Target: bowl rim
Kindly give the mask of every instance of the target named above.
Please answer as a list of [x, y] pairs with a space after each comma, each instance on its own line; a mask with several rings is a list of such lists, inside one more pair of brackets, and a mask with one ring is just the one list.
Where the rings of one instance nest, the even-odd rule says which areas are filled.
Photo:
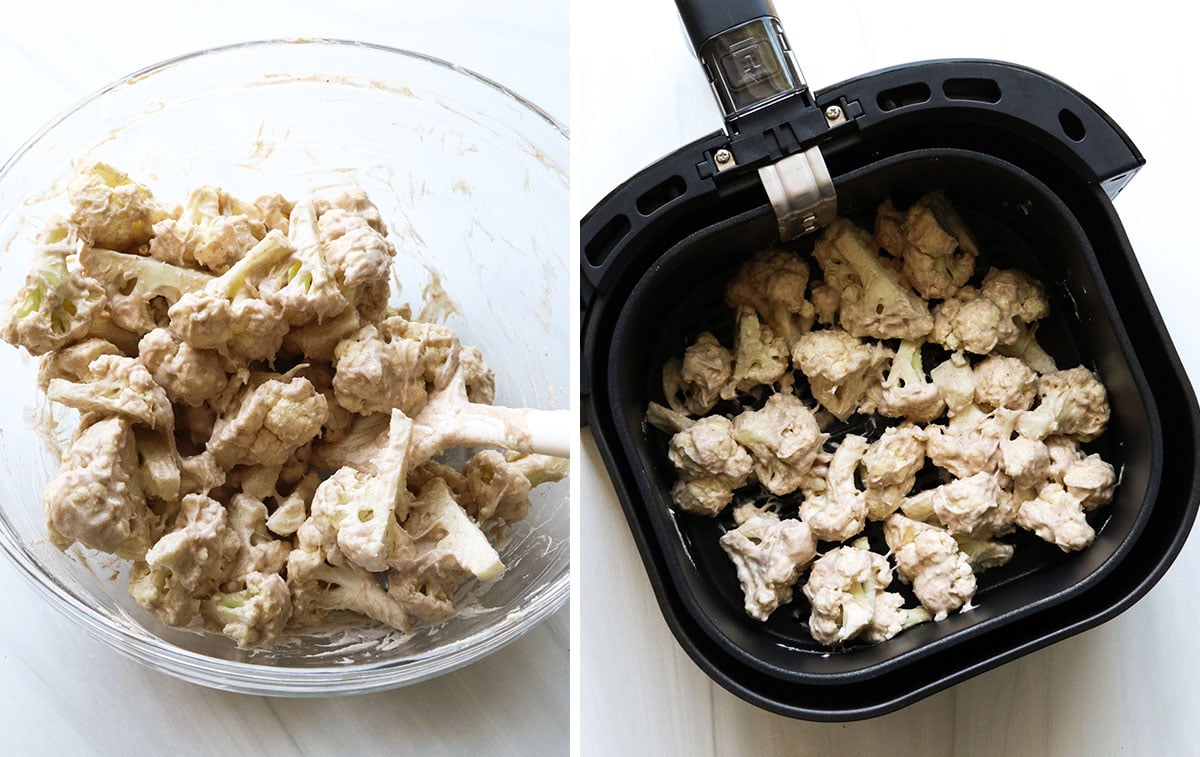
[[[570, 564], [552, 581], [528, 597], [520, 608], [509, 613], [497, 623], [463, 638], [445, 650], [408, 658], [352, 666], [325, 665], [296, 668], [216, 658], [178, 647], [142, 629], [136, 629], [117, 623], [78, 596], [76, 592], [40, 569], [38, 563], [5, 515], [0, 510], [0, 551], [53, 607], [83, 627], [86, 632], [122, 654], [159, 671], [190, 682], [239, 693], [296, 697], [362, 693], [386, 690], [423, 681], [457, 669], [482, 658], [522, 636], [567, 603], [570, 587]], [[257, 39], [209, 47], [159, 61], [121, 77], [82, 97], [48, 121], [14, 151], [0, 166], [0, 183], [6, 178], [16, 164], [59, 125], [95, 101], [120, 87], [136, 84], [179, 65], [205, 57], [256, 48], [279, 48], [318, 45], [336, 49], [355, 48], [396, 55], [457, 73], [498, 92], [541, 119], [569, 143], [569, 130], [564, 124], [530, 100], [487, 76], [436, 56], [383, 44], [340, 38], [302, 37]]]

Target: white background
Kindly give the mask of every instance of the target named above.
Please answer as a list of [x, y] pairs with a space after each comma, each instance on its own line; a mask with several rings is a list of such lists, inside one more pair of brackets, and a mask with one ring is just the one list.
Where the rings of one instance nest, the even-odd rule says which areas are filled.
[[[512, 754], [565, 753], [568, 742], [568, 620], [565, 608], [526, 636], [486, 660], [434, 681], [388, 693], [328, 700], [288, 700], [225, 694], [174, 680], [116, 654], [49, 607], [5, 559], [0, 561], [0, 754]], [[408, 48], [451, 60], [510, 87], [564, 122], [568, 121], [567, 4], [561, 0], [337, 3], [301, 1], [246, 2], [222, 0], [194, 3], [42, 1], [6, 3], [0, 33], [0, 71], [4, 72], [0, 125], [0, 161], [12, 153], [40, 126], [81, 97], [119, 77], [163, 59], [215, 45], [271, 37], [340, 37]]]
[[[1200, 594], [1200, 545], [1194, 537], [1164, 579], [1139, 604], [1112, 622], [971, 680], [889, 716], [853, 724], [814, 724], [780, 718], [746, 704], [712, 683], [680, 650], [660, 615], [625, 521], [589, 434], [584, 434], [581, 484], [581, 724], [585, 754], [787, 755], [808, 754], [971, 755], [1200, 754]], [[845, 3], [774, 0], [809, 85], [817, 89], [871, 70], [916, 60], [966, 57], [1006, 59], [1040, 69], [1070, 84], [1107, 111], [1141, 148], [1149, 163], [1115, 202], [1160, 308], [1193, 380], [1200, 375], [1197, 286], [1200, 264], [1195, 238], [1198, 112], [1190, 85], [1200, 74], [1192, 23], [1170, 13], [1166, 3], [1083, 4], [1022, 0], [985, 4], [922, 1]], [[580, 216], [624, 179], [665, 154], [722, 125], [700, 68], [687, 49], [670, 0], [578, 0], [574, 8], [573, 182]]]

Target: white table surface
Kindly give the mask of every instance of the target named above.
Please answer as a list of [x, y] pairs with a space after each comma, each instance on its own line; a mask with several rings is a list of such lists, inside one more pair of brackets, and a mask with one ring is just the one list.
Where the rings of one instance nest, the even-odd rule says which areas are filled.
[[[0, 612], [0, 754], [58, 755], [111, 754], [563, 754], [568, 748], [569, 683], [568, 612], [566, 608], [513, 644], [485, 660], [430, 682], [387, 693], [337, 699], [289, 700], [228, 694], [185, 683], [148, 670], [94, 640], [43, 601], [7, 561], [0, 559], [0, 593], [6, 604]], [[568, 115], [567, 5], [560, 0], [424, 3], [209, 0], [203, 3], [120, 2], [99, 3], [70, 0], [6, 3], [0, 33], [0, 70], [5, 73], [0, 111], [0, 156], [7, 157], [40, 126], [81, 97], [123, 75], [166, 58], [219, 44], [272, 37], [332, 37], [358, 39], [411, 49], [449, 59], [509, 86], [566, 123]]]
[[[1166, 576], [1144, 599], [1117, 619], [881, 718], [849, 724], [813, 724], [775, 716], [741, 701], [713, 683], [681, 651], [663, 620], [591, 435], [585, 432], [580, 477], [581, 727], [585, 754], [754, 755], [839, 754], [1200, 755], [1200, 593], [1200, 540], [1192, 538]], [[943, 1], [828, 3], [774, 0], [808, 82], [817, 88], [875, 69], [914, 60], [961, 57], [1008, 59], [1040, 69], [1071, 84], [1111, 114], [1142, 150], [1149, 162], [1116, 202], [1154, 295], [1193, 380], [1200, 375], [1200, 336], [1196, 290], [1200, 269], [1194, 225], [1198, 160], [1196, 98], [1180, 95], [1199, 70], [1191, 27], [1158, 2], [1084, 6], [1020, 0], [985, 5]], [[672, 3], [665, 0], [610, 0], [575, 3], [573, 48], [574, 183], [579, 216], [624, 179], [663, 155], [722, 125], [700, 69], [687, 50]]]

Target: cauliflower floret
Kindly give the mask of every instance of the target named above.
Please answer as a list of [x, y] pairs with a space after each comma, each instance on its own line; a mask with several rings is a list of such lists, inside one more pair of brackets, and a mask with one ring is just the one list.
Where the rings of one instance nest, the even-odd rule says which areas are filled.
[[959, 550], [957, 543], [951, 534], [942, 528], [913, 520], [899, 514], [894, 514], [885, 522], [885, 539], [896, 560], [897, 571], [902, 580], [912, 584], [914, 593], [923, 606], [933, 614], [935, 621], [940, 621], [970, 601], [976, 591], [976, 583], [968, 555]]
[[369, 227], [382, 234], [387, 232], [382, 217], [377, 207], [369, 198], [365, 190], [358, 187], [344, 187], [331, 194], [315, 198], [315, 206], [319, 216], [339, 211], [355, 216], [359, 216], [366, 221]]
[[217, 352], [197, 348], [179, 339], [167, 328], [157, 328], [146, 333], [139, 342], [139, 359], [147, 368], [157, 384], [162, 387], [170, 401], [194, 407], [219, 397], [227, 385], [229, 377], [223, 360]]
[[891, 361], [891, 367], [877, 391], [873, 386], [871, 391], [879, 397], [874, 403], [878, 412], [886, 417], [905, 418], [915, 423], [929, 423], [942, 415], [946, 409], [946, 404], [937, 385], [926, 378], [922, 362], [921, 343], [912, 341], [902, 341]]
[[1036, 333], [1039, 323], [1030, 325], [1021, 325], [1016, 339], [1010, 345], [999, 345], [996, 349], [996, 353], [1006, 356], [1018, 358], [1038, 374], [1047, 374], [1059, 370], [1055, 361], [1041, 346], [1037, 340]]
[[84, 428], [66, 451], [60, 469], [45, 489], [44, 496], [47, 531], [52, 543], [64, 550], [76, 541], [84, 546], [130, 559], [140, 559], [149, 547], [156, 527], [144, 496], [137, 473], [137, 452], [130, 422], [123, 417], [105, 418]]
[[1110, 415], [1110, 410], [1105, 387], [1087, 367], [1078, 367], [1041, 376], [1038, 381], [1039, 406], [1020, 418], [1018, 429], [1023, 436], [1039, 440], [1053, 434], [1068, 436], [1082, 442], [1095, 440], [1106, 428]]
[[717, 403], [723, 391], [730, 383], [733, 373], [733, 354], [721, 344], [711, 332], [702, 332], [693, 344], [686, 349], [682, 360], [672, 359], [665, 364], [663, 372], [663, 385], [668, 404], [673, 410], [694, 415], [702, 415], [710, 411]]
[[493, 404], [495, 397], [495, 375], [491, 368], [485, 363], [481, 352], [476, 346], [465, 346], [458, 351], [458, 369], [462, 371], [468, 401], [477, 404]]
[[780, 605], [791, 601], [794, 585], [816, 555], [816, 542], [808, 526], [797, 519], [781, 520], [775, 512], [744, 504], [733, 512], [739, 527], [724, 534], [720, 539], [720, 545], [734, 564], [745, 599], [745, 610], [751, 617], [765, 621]]
[[879, 438], [871, 444], [863, 458], [863, 480], [869, 520], [883, 521], [898, 509], [915, 484], [917, 473], [924, 467], [926, 434], [922, 428], [909, 424], [887, 428]]
[[881, 383], [884, 368], [892, 354], [884, 345], [864, 341], [840, 329], [834, 328], [806, 333], [796, 344], [791, 358], [808, 379], [815, 399], [840, 420], [845, 420], [857, 411], [868, 411], [868, 407], [860, 405], [873, 387]]
[[1007, 564], [1014, 554], [1014, 549], [1012, 545], [997, 541], [978, 539], [967, 536], [955, 534], [954, 537], [960, 551], [966, 555], [972, 571], [976, 574]]
[[309, 522], [321, 537], [324, 550], [330, 562], [337, 564], [342, 557], [373, 573], [387, 570], [389, 558], [412, 547], [412, 539], [399, 526], [409, 512], [410, 498], [405, 487], [413, 425], [411, 420], [397, 409], [391, 413], [387, 443], [373, 456], [373, 473], [364, 473], [349, 467], [341, 468], [319, 485], [312, 500]]
[[314, 202], [306, 199], [296, 203], [290, 218], [288, 238], [294, 252], [273, 265], [256, 285], [266, 301], [277, 303], [290, 325], [299, 326], [314, 320], [319, 323], [346, 310], [350, 305], [339, 285], [333, 268], [325, 261]]
[[899, 510], [904, 516], [917, 521], [936, 525], [940, 525], [934, 512], [932, 505], [934, 489], [924, 489], [904, 498], [900, 505]]
[[1025, 327], [1048, 314], [1048, 301], [1040, 284], [1022, 272], [991, 268], [979, 289], [964, 286], [934, 309], [934, 324], [929, 339], [954, 351], [963, 350], [984, 356], [999, 347], [1014, 345], [1023, 334]]
[[143, 334], [157, 327], [167, 325], [169, 310], [183, 295], [201, 290], [214, 278], [206, 274], [142, 256], [122, 253], [99, 248], [85, 247], [80, 253], [79, 259], [85, 273], [103, 285], [107, 295], [107, 312], [117, 326], [136, 334]]
[[730, 400], [740, 393], [745, 393], [759, 386], [774, 384], [784, 378], [788, 368], [788, 351], [782, 339], [777, 338], [772, 329], [761, 321], [753, 309], [742, 307], [737, 309], [737, 330], [734, 341], [733, 373], [721, 396]]
[[358, 414], [388, 413], [395, 407], [412, 416], [426, 403], [428, 389], [445, 387], [451, 373], [459, 367], [457, 357], [460, 346], [457, 337], [451, 329], [443, 326], [406, 320], [400, 316], [394, 316], [376, 324], [368, 324], [350, 337], [339, 343], [334, 352], [334, 391], [338, 404]]
[[326, 261], [333, 271], [337, 281], [349, 302], [368, 320], [380, 320], [384, 315], [389, 295], [389, 282], [395, 249], [379, 228], [372, 226], [366, 217], [341, 209], [333, 209], [321, 214], [319, 221], [320, 240], [323, 247]]
[[204, 267], [218, 274], [225, 272], [252, 247], [265, 236], [268, 230], [262, 219], [262, 210], [255, 206], [243, 203], [216, 186], [203, 185], [192, 190], [185, 201], [180, 217], [164, 219], [154, 225], [149, 251], [151, 257], [178, 266]]
[[90, 365], [95, 359], [103, 355], [123, 356], [122, 352], [115, 346], [106, 340], [99, 338], [89, 338], [44, 355], [40, 358], [38, 374], [38, 385], [44, 392], [52, 379], [62, 379], [74, 382], [86, 381], [92, 376]]
[[88, 365], [88, 374], [83, 382], [78, 383], [62, 379], [51, 379], [46, 390], [47, 398], [84, 412], [90, 411], [124, 416], [154, 429], [172, 430], [174, 426], [174, 414], [166, 393], [154, 380], [144, 365], [134, 358], [103, 353]]
[[569, 470], [569, 461], [565, 458], [512, 452], [503, 454], [495, 450], [485, 450], [475, 454], [462, 468], [463, 483], [459, 501], [470, 516], [480, 525], [497, 518], [510, 525], [525, 518], [530, 507], [529, 494], [533, 488], [543, 483], [555, 482], [565, 478]]
[[272, 358], [278, 351], [289, 325], [279, 305], [260, 298], [258, 291], [250, 276], [258, 270], [276, 264], [291, 254], [292, 248], [286, 237], [273, 230], [225, 273], [209, 282], [202, 290], [185, 294], [168, 311], [171, 329], [183, 340], [199, 348], [216, 350], [224, 356], [247, 362]]
[[840, 295], [838, 290], [826, 283], [823, 282], [814, 286], [810, 295], [817, 321], [822, 324], [831, 326], [835, 323], [840, 303]]
[[842, 328], [856, 337], [894, 338], [913, 340], [925, 337], [933, 327], [927, 304], [913, 292], [899, 274], [882, 260], [870, 234], [844, 219], [839, 219], [832, 224], [816, 242], [813, 253], [824, 273], [825, 284], [837, 290], [839, 302], [839, 322]]
[[168, 213], [155, 201], [149, 189], [132, 181], [129, 176], [102, 162], [95, 162], [81, 169], [68, 186], [67, 192], [72, 206], [70, 220], [78, 229], [81, 238], [90, 245], [121, 251], [133, 251], [151, 239], [154, 224], [168, 217]]
[[1016, 509], [1013, 497], [1003, 496], [995, 475], [981, 472], [966, 478], [957, 479], [934, 489], [931, 504], [939, 522], [953, 534], [985, 540], [1012, 530]]
[[997, 355], [990, 355], [974, 366], [975, 401], [983, 410], [988, 411], [1001, 407], [1016, 410], [1027, 410], [1032, 406], [1037, 393], [1038, 378], [1036, 374], [1023, 362], [1016, 358]]
[[252, 574], [277, 574], [285, 568], [291, 546], [285, 541], [272, 538], [267, 526], [268, 512], [266, 505], [260, 500], [244, 492], [239, 492], [231, 498], [227, 507], [228, 527], [236, 533], [241, 545], [229, 573], [240, 580]]
[[227, 468], [237, 465], [279, 465], [318, 434], [327, 416], [327, 401], [314, 387], [310, 381], [302, 377], [289, 378], [280, 377], [267, 379], [255, 387], [245, 387], [237, 396], [230, 412], [218, 418], [206, 446], [207, 451], [217, 463]]
[[183, 497], [174, 530], [161, 537], [146, 554], [144, 560], [134, 564], [130, 577], [129, 592], [138, 603], [170, 625], [185, 626], [199, 614], [202, 601], [218, 592], [219, 586], [238, 553], [240, 546], [239, 535], [226, 525], [226, 510], [220, 503], [204, 495], [190, 494]]
[[333, 363], [336, 346], [344, 340], [350, 338], [366, 325], [358, 311], [352, 308], [348, 308], [336, 316], [321, 322], [314, 321], [288, 331], [282, 342], [281, 353], [290, 356], [301, 356], [306, 359]]
[[788, 349], [811, 327], [815, 313], [813, 305], [804, 298], [809, 276], [808, 265], [795, 253], [769, 248], [759, 253], [751, 260], [742, 265], [737, 275], [730, 281], [725, 290], [725, 303], [733, 308], [751, 307], [771, 329], [775, 335], [783, 340]]
[[929, 372], [932, 380], [946, 404], [950, 418], [974, 408], [976, 391], [975, 376], [971, 366], [962, 352], [956, 352]]
[[925, 194], [901, 216], [888, 200], [879, 207], [876, 222], [876, 241], [890, 253], [903, 261], [902, 273], [924, 299], [939, 299], [949, 297], [973, 275], [978, 248], [964, 221], [940, 192]]
[[[267, 574], [252, 572], [244, 577], [245, 588], [230, 592], [217, 593], [203, 602], [201, 610], [206, 626], [231, 638], [243, 649], [269, 645], [281, 634], [291, 618], [291, 598], [286, 581], [278, 574]], [[282, 546], [284, 542], [273, 542]]]
[[1102, 459], [1096, 454], [1091, 454], [1076, 461], [1065, 470], [1061, 482], [1071, 496], [1077, 498], [1084, 510], [1089, 510], [1101, 505], [1111, 502], [1117, 481], [1117, 477], [1112, 465]]
[[252, 203], [259, 217], [268, 230], [277, 230], [286, 235], [289, 231], [289, 219], [295, 204], [278, 193], [270, 193], [256, 198]]
[[849, 546], [843, 546], [827, 552], [815, 561], [803, 590], [812, 607], [809, 623], [810, 631], [815, 640], [826, 645], [840, 644], [860, 636], [869, 641], [882, 641], [893, 636], [905, 627], [928, 619], [928, 615], [921, 613], [905, 613], [901, 610], [902, 598], [886, 591], [892, 580], [892, 570], [885, 557], [870, 551], [864, 538]]
[[856, 487], [855, 473], [869, 446], [867, 439], [857, 435], [846, 435], [838, 446], [829, 463], [823, 491], [810, 496], [807, 490], [798, 511], [799, 517], [807, 523], [816, 537], [823, 541], [846, 541], [863, 530], [867, 516], [867, 506], [865, 494]]
[[1015, 492], [1037, 488], [1046, 478], [1049, 472], [1050, 460], [1050, 451], [1045, 443], [1029, 439], [1018, 434], [1010, 438], [1001, 440], [1000, 445], [1001, 460], [999, 469], [1012, 479]]
[[1042, 284], [1022, 271], [1011, 269], [1004, 270], [991, 268], [987, 273], [980, 287], [980, 294], [996, 304], [1005, 317], [1026, 324], [1031, 324], [1045, 317], [1049, 312], [1049, 304]]
[[733, 420], [734, 439], [749, 452], [754, 462], [754, 472], [761, 485], [774, 495], [784, 495], [797, 489], [811, 466], [826, 437], [821, 431], [813, 414], [796, 396], [789, 394], [773, 394], [759, 411], [746, 410]]
[[403, 523], [404, 531], [411, 536], [413, 548], [392, 556], [388, 563], [393, 570], [404, 574], [428, 577], [432, 580], [449, 576], [464, 578], [469, 574], [483, 581], [490, 581], [499, 577], [505, 569], [499, 555], [478, 526], [455, 500], [446, 482], [440, 478], [433, 478], [422, 488]]
[[60, 217], [53, 217], [39, 235], [33, 265], [23, 285], [7, 308], [0, 329], [0, 337], [11, 344], [23, 347], [31, 354], [39, 355], [56, 350], [85, 335], [103, 308], [105, 300], [104, 290], [99, 283], [68, 266], [68, 257], [75, 252], [78, 242], [73, 229]]
[[753, 458], [735, 439], [733, 423], [721, 416], [709, 416], [674, 435], [669, 442], [668, 456], [679, 472], [679, 480], [671, 492], [679, 508], [698, 514], [714, 516], [730, 502], [734, 490], [747, 484], [753, 469]]
[[976, 407], [972, 407], [953, 417], [947, 426], [927, 425], [927, 455], [935, 465], [948, 471], [957, 478], [966, 478], [980, 472], [991, 473], [996, 471], [1001, 462], [1000, 444], [1002, 440], [1011, 438], [1022, 412], [999, 408], [991, 413], [984, 413]]
[[1051, 482], [1044, 485], [1039, 491], [1036, 497], [1021, 503], [1015, 519], [1018, 525], [1033, 532], [1045, 541], [1055, 544], [1065, 552], [1080, 550], [1088, 546], [1094, 541], [1095, 531], [1087, 521], [1083, 505], [1080, 498], [1058, 483]]

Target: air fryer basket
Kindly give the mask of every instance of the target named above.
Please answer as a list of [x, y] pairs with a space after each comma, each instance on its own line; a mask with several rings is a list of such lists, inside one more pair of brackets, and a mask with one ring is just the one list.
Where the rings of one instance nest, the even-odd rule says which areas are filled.
[[[714, 679], [743, 698], [773, 711], [807, 719], [842, 720], [881, 714], [1116, 615], [1147, 591], [1173, 561], [1197, 512], [1199, 415], [1195, 400], [1110, 201], [1137, 171], [1143, 159], [1122, 131], [1096, 106], [1055, 80], [1016, 65], [985, 61], [935, 61], [875, 72], [813, 94], [805, 90], [747, 113], [726, 107], [727, 129], [691, 143], [628, 180], [584, 218], [581, 235], [585, 309], [582, 382], [589, 419], [665, 617], [683, 648]], [[732, 343], [732, 315], [720, 300], [722, 287], [751, 254], [778, 241], [788, 227], [764, 172], [817, 151], [836, 191], [837, 211], [869, 228], [877, 202], [890, 198], [902, 207], [930, 189], [944, 190], [980, 239], [979, 280], [990, 265], [1022, 268], [1047, 283], [1052, 315], [1039, 327], [1038, 338], [1063, 368], [1083, 364], [1098, 372], [1108, 388], [1113, 414], [1107, 434], [1091, 446], [1119, 469], [1122, 479], [1113, 503], [1096, 513], [1097, 541], [1081, 553], [1066, 554], [1026, 533], [1008, 538], [1019, 547], [1010, 565], [981, 574], [974, 608], [943, 621], [914, 627], [886, 642], [831, 651], [814, 643], [806, 630], [808, 609], [801, 594], [764, 624], [746, 617], [734, 569], [717, 543], [732, 518], [702, 518], [673, 510], [668, 493], [676, 473], [665, 455], [667, 436], [643, 424], [646, 404], [662, 400], [661, 368], [704, 329]], [[746, 19], [783, 37], [767, 0], [716, 3], [676, 0], [711, 79], [719, 58], [709, 37]], [[856, 417], [833, 432], [880, 434], [879, 421]], [[811, 250], [811, 236], [783, 243], [803, 254]], [[939, 357], [929, 345], [926, 368]], [[1172, 411], [1161, 418], [1155, 400]]]

